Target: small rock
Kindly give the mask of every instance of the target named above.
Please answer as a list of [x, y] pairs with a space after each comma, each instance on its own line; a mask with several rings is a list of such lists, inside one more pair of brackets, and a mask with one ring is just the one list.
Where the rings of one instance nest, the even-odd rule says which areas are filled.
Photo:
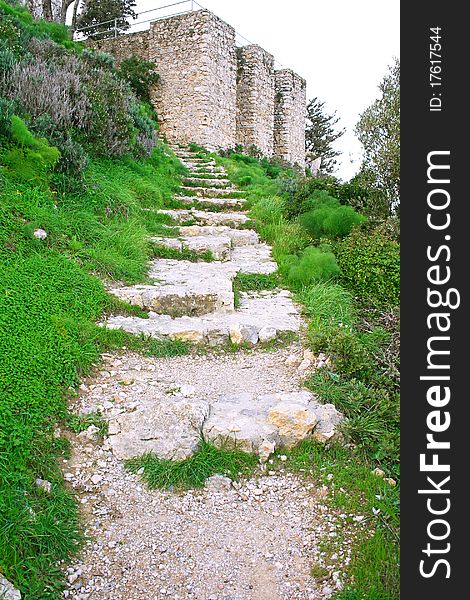
[[286, 366], [292, 367], [293, 366], [297, 365], [300, 361], [298, 356], [293, 354], [289, 356], [288, 356], [285, 362]]
[[191, 385], [182, 385], [180, 388], [180, 392], [182, 396], [187, 397], [188, 397], [194, 394], [196, 390], [195, 386]]
[[383, 470], [377, 467], [371, 472], [375, 475], [379, 477], [384, 477], [385, 473]]
[[263, 441], [258, 448], [258, 452], [260, 459], [260, 463], [264, 463], [268, 460], [270, 455], [274, 452], [275, 448], [275, 442], [270, 441], [266, 440], [263, 440]]
[[304, 372], [308, 370], [311, 366], [312, 362], [308, 359], [303, 359], [298, 367], [298, 370], [302, 372]]
[[392, 478], [387, 478], [389, 477], [385, 478], [384, 477], [384, 481], [388, 483], [388, 484], [392, 486], [396, 486], [396, 481]]
[[15, 588], [7, 579], [0, 574], [0, 597], [3, 600], [21, 600], [22, 597], [20, 591]]
[[287, 457], [286, 455], [282, 455], [279, 457], [282, 462], [283, 462], [287, 461]]
[[333, 590], [331, 587], [325, 586], [322, 591], [323, 595], [327, 597], [331, 596], [333, 592]]
[[47, 238], [47, 234], [46, 231], [40, 228], [37, 228], [33, 233], [33, 234], [36, 239], [44, 240]]
[[42, 488], [43, 489], [49, 494], [51, 491], [52, 484], [49, 481], [38, 478], [37, 478], [35, 482], [37, 486]]
[[205, 487], [207, 490], [215, 492], [219, 492], [223, 491], [230, 490], [232, 485], [232, 481], [230, 478], [217, 474], [210, 477], [206, 480]]
[[101, 475], [97, 474], [96, 474], [91, 477], [91, 482], [95, 485], [99, 484], [102, 480], [103, 478]]
[[261, 342], [267, 342], [277, 337], [277, 330], [272, 327], [266, 326], [262, 328], [261, 328], [258, 334], [260, 343]]

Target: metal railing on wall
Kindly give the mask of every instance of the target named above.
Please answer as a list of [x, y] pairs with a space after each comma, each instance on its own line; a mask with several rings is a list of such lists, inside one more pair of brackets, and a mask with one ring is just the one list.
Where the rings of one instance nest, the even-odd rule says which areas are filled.
[[[78, 41], [89, 38], [100, 36], [100, 39], [107, 39], [123, 35], [147, 30], [150, 26], [150, 23], [163, 19], [190, 13], [197, 10], [205, 10], [205, 7], [195, 0], [179, 0], [181, 1], [175, 2], [137, 13], [133, 22], [128, 23], [124, 30], [122, 23], [118, 18], [92, 24], [86, 27], [76, 29], [74, 33], [74, 39]], [[255, 44], [237, 32], [236, 33], [235, 42], [237, 47], [249, 45]], [[275, 69], [284, 69], [283, 65], [276, 60], [275, 65]], [[150, 13], [161, 13], [153, 16], [149, 17]], [[102, 25], [108, 25], [109, 28], [102, 29]], [[95, 34], [92, 29], [97, 29], [100, 28]]]
[[[101, 39], [105, 39], [119, 36], [117, 35], [132, 33], [145, 30], [150, 23], [159, 20], [192, 12], [196, 10], [205, 9], [195, 0], [183, 0], [137, 13], [133, 22], [129, 22], [124, 30], [122, 26], [122, 21], [117, 18], [92, 24], [88, 26], [76, 29], [74, 33], [74, 39], [78, 40], [95, 37], [99, 35]], [[102, 29], [102, 25], [109, 25], [108, 31]], [[158, 12], [166, 14], [155, 14], [149, 18], [150, 13], [158, 13]], [[93, 33], [93, 30], [99, 28], [99, 32]], [[108, 34], [103, 37], [103, 33]]]

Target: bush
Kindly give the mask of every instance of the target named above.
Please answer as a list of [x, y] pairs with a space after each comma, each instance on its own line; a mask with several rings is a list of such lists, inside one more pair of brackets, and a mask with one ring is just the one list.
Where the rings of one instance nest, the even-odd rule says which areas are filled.
[[399, 245], [385, 236], [379, 229], [367, 234], [359, 230], [354, 230], [349, 236], [335, 244], [335, 253], [341, 272], [341, 278], [346, 287], [362, 299], [378, 305], [388, 305], [395, 306], [399, 304], [400, 286], [400, 262]]
[[12, 138], [19, 146], [8, 149], [1, 156], [1, 161], [14, 176], [23, 180], [34, 180], [43, 178], [47, 172], [52, 170], [61, 156], [57, 148], [50, 146], [45, 139], [35, 137], [20, 118], [14, 115], [11, 119], [10, 133]]
[[286, 272], [288, 280], [294, 287], [299, 288], [320, 280], [327, 280], [339, 274], [339, 269], [334, 256], [332, 252], [324, 251], [320, 248], [310, 246], [304, 250], [300, 257], [291, 255], [285, 257], [281, 264], [282, 271]]
[[138, 98], [144, 102], [150, 103], [151, 99], [150, 94], [150, 88], [156, 84], [160, 78], [159, 74], [155, 70], [155, 63], [143, 60], [136, 55], [122, 61], [118, 73], [123, 79], [127, 81]]
[[68, 51], [50, 40], [33, 40], [28, 43], [32, 56], [13, 65], [0, 86], [0, 93], [21, 106], [23, 114], [31, 118], [37, 131], [45, 135], [63, 151], [62, 170], [69, 171], [79, 168], [83, 170], [87, 163], [86, 152], [95, 155], [118, 157], [128, 154], [138, 157], [151, 154], [156, 142], [155, 124], [147, 109], [139, 104], [128, 83], [120, 79], [101, 54], [88, 51], [79, 56]]
[[301, 224], [306, 227], [310, 234], [318, 239], [325, 237], [332, 239], [336, 239], [349, 234], [354, 227], [364, 222], [365, 217], [357, 213], [349, 206], [342, 206], [338, 203], [336, 206], [332, 205], [323, 205], [316, 209], [301, 215], [300, 220]]

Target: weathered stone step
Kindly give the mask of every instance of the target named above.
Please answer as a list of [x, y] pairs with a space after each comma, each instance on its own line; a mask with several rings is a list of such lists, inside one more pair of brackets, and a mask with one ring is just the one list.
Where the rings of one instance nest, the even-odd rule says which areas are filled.
[[[267, 274], [277, 271], [277, 264], [272, 260], [270, 247], [265, 244], [239, 246], [231, 249], [231, 240], [222, 236], [193, 241], [188, 235], [188, 244], [192, 244], [194, 249], [199, 243], [199, 251], [203, 252], [211, 247], [212, 251], [218, 252], [222, 256], [230, 251], [230, 262], [191, 262], [186, 260], [158, 259], [150, 263], [149, 278], [155, 283], [112, 288], [110, 292], [125, 301], [156, 313], [168, 315], [173, 317], [206, 315], [210, 313], [234, 311], [234, 296], [232, 282], [237, 272]], [[169, 244], [176, 243], [172, 240]]]
[[181, 238], [159, 237], [153, 237], [149, 240], [161, 246], [181, 251], [187, 249], [195, 252], [201, 256], [209, 250], [216, 261], [226, 261], [230, 259], [230, 253], [232, 245], [230, 237], [219, 235], [220, 236], [203, 235], [198, 236], [182, 236]]
[[221, 198], [226, 197], [239, 198], [243, 198], [244, 193], [241, 191], [239, 191], [232, 187], [228, 188], [211, 188], [191, 186], [181, 186], [181, 190], [191, 196], [210, 198]]
[[224, 269], [224, 263], [196, 263], [184, 260], [158, 259], [151, 262], [150, 267], [149, 278], [155, 282], [149, 285], [124, 286], [111, 289], [110, 292], [125, 301], [156, 313], [178, 317], [185, 315], [201, 315], [217, 312], [234, 311], [234, 295], [232, 287], [232, 280], [236, 272], [233, 267], [229, 269]]
[[190, 172], [188, 177], [198, 180], [210, 179], [217, 182], [223, 180], [227, 180], [227, 176], [226, 172], [222, 170], [218, 171], [199, 171], [195, 170]]
[[227, 226], [237, 228], [250, 221], [249, 217], [245, 214], [236, 212], [231, 213], [227, 212], [215, 212], [203, 211], [195, 209], [190, 209], [186, 210], [182, 209], [160, 209], [155, 212], [162, 214], [166, 214], [176, 222], [174, 223], [183, 223], [189, 221], [193, 221], [199, 225], [206, 225]]
[[173, 318], [168, 315], [162, 315], [151, 312], [149, 320], [136, 317], [110, 316], [105, 325], [112, 329], [122, 329], [133, 334], [144, 334], [159, 339], [176, 339], [214, 346], [226, 344], [230, 340], [236, 344], [246, 343], [253, 344], [273, 339], [286, 332], [298, 333], [301, 326], [301, 319], [299, 311], [292, 300], [289, 292], [283, 291], [267, 291], [250, 294], [242, 292], [239, 307], [236, 311], [198, 316], [185, 316]]
[[223, 166], [218, 166], [208, 165], [206, 168], [203, 164], [202, 166], [195, 166], [192, 172], [191, 170], [189, 174], [194, 173], [198, 175], [206, 173], [210, 175], [217, 174], [224, 176], [228, 175], [227, 174]]
[[305, 390], [294, 392], [275, 392], [268, 394], [239, 393], [215, 397], [212, 401], [198, 397], [195, 392], [188, 390], [185, 395], [162, 395], [147, 400], [132, 409], [110, 417], [105, 447], [109, 447], [118, 459], [124, 460], [152, 452], [162, 459], [181, 460], [188, 458], [196, 451], [201, 436], [219, 446], [224, 447], [228, 444], [233, 447], [246, 452], [258, 454], [261, 461], [265, 462], [276, 448], [291, 448], [303, 440], [309, 438], [324, 442], [340, 437], [338, 426], [344, 417], [330, 404], [321, 404], [313, 394]]
[[219, 188], [226, 188], [231, 186], [231, 180], [224, 178], [213, 178], [185, 177], [183, 180], [187, 187], [196, 187]]
[[174, 199], [182, 203], [190, 205], [197, 203], [201, 208], [206, 206], [209, 208], [213, 207], [226, 208], [242, 208], [245, 203], [246, 203], [246, 199], [242, 198], [215, 198], [211, 197], [209, 198], [197, 196], [175, 196]]
[[194, 236], [210, 236], [214, 237], [219, 236], [230, 238], [232, 247], [251, 245], [259, 244], [259, 235], [253, 230], [243, 230], [230, 228], [226, 226], [193, 226], [179, 227], [179, 234], [185, 237]]

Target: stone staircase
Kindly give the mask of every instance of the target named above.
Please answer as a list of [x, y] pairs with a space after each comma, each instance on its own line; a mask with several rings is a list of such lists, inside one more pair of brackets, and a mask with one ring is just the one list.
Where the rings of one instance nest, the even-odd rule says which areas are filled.
[[[144, 334], [159, 339], [182, 340], [211, 347], [223, 347], [229, 343], [257, 348], [260, 344], [291, 334], [297, 337], [302, 328], [301, 314], [289, 291], [281, 289], [242, 293], [236, 303], [232, 280], [239, 274], [272, 274], [278, 268], [271, 256], [271, 248], [260, 240], [257, 232], [245, 226], [249, 219], [244, 209], [245, 199], [236, 198], [240, 210], [232, 212], [228, 199], [241, 193], [231, 186], [224, 170], [213, 161], [178, 148], [174, 150], [190, 171], [186, 184], [202, 172], [198, 187], [183, 186], [183, 190], [196, 190], [197, 196], [188, 196], [189, 200], [206, 200], [208, 210], [194, 207], [157, 211], [170, 217], [178, 225], [178, 237], [153, 237], [153, 243], [177, 250], [190, 249], [201, 255], [209, 250], [216, 260], [195, 262], [175, 259], [156, 259], [151, 261], [149, 271], [150, 284], [114, 287], [109, 291], [119, 298], [148, 311], [149, 318], [110, 316], [104, 324], [107, 328], [120, 329], [136, 335]], [[313, 394], [306, 390], [286, 391], [274, 376], [270, 393], [251, 392], [247, 392], [247, 382], [232, 386], [229, 393], [210, 395], [203, 385], [201, 393], [183, 392], [172, 395], [152, 394], [142, 403], [132, 394], [130, 406], [118, 407], [110, 403], [108, 418], [109, 434], [106, 445], [118, 459], [124, 459], [152, 451], [162, 458], [180, 459], [189, 457], [196, 449], [201, 436], [217, 445], [231, 444], [241, 449], [258, 454], [263, 462], [279, 446], [290, 447], [309, 436], [324, 442], [336, 437], [341, 416], [333, 405], [319, 403]], [[253, 355], [254, 364], [262, 364], [261, 354], [256, 351]], [[184, 389], [189, 388], [185, 379], [186, 370], [181, 375]], [[210, 205], [218, 202], [218, 212], [211, 212]], [[223, 381], [232, 379], [228, 371], [222, 375]]]
[[[150, 239], [156, 244], [179, 251], [186, 249], [203, 255], [209, 251], [215, 260], [211, 262], [168, 259], [156, 259], [151, 262], [149, 272], [150, 284], [114, 287], [110, 291], [119, 298], [149, 311], [149, 319], [116, 316], [108, 318], [106, 325], [110, 328], [120, 328], [135, 334], [143, 333], [159, 339], [168, 338], [219, 346], [231, 341], [236, 344], [245, 343], [251, 345], [271, 340], [287, 332], [298, 333], [302, 324], [299, 311], [286, 290], [241, 294], [239, 305], [235, 306], [233, 281], [237, 273], [268, 274], [277, 271], [277, 264], [272, 260], [270, 247], [262, 242], [253, 229], [240, 229], [250, 220], [243, 210], [246, 200], [238, 196], [243, 195], [232, 186], [223, 168], [217, 166], [214, 160], [200, 157], [186, 150], [175, 149], [175, 153], [189, 169], [189, 174], [180, 191], [196, 195], [177, 195], [175, 199], [191, 205], [197, 203], [198, 207], [183, 208], [157, 211], [171, 217], [175, 223], [196, 223], [179, 227], [178, 237], [157, 236]], [[209, 210], [217, 205], [217, 213]], [[231, 212], [234, 205], [240, 210]]]

